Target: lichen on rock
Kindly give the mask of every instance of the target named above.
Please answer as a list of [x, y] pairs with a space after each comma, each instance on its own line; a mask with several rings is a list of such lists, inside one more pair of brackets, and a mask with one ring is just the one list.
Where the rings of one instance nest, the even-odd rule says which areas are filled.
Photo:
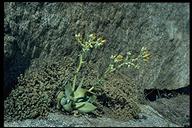
[[[70, 68], [66, 71], [67, 61], [62, 61], [66, 63], [61, 63], [60, 64], [56, 62], [48, 60], [36, 60], [36, 62], [32, 67], [39, 64], [37, 63], [41, 61], [41, 65], [39, 67], [33, 68], [28, 69], [24, 75], [20, 75], [18, 79], [18, 83], [7, 98], [4, 102], [4, 108], [5, 106], [4, 112], [6, 121], [7, 120], [16, 120], [14, 119], [20, 120], [29, 118], [46, 117], [49, 111], [50, 112], [55, 106], [55, 96], [58, 90], [59, 89], [63, 87], [64, 80], [67, 80], [67, 76], [69, 76], [70, 75], [68, 71]], [[61, 65], [65, 64], [66, 66]]]
[[140, 109], [138, 105], [137, 91], [137, 87], [136, 86], [131, 79], [129, 79], [122, 74], [121, 73], [117, 73], [115, 74], [109, 74], [106, 81], [105, 80], [104, 84], [102, 88], [101, 86], [103, 93], [99, 95], [103, 95], [100, 99], [100, 104], [103, 104], [104, 108], [104, 113], [106, 109], [106, 114], [109, 115], [114, 118], [123, 120], [130, 119], [137, 116], [140, 111]]

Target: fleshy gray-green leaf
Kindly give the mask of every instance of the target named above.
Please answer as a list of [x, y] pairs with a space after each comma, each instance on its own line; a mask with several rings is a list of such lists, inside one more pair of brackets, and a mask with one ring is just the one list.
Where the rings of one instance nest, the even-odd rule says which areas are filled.
[[64, 110], [68, 111], [72, 111], [73, 110], [72, 107], [72, 102], [70, 100], [70, 102], [64, 105], [62, 105], [64, 109]]
[[97, 97], [94, 95], [93, 95], [89, 97], [88, 101], [91, 103], [97, 102], [96, 101]]
[[86, 89], [80, 88], [78, 87], [74, 93], [74, 99], [78, 99], [79, 98], [84, 97], [87, 91]]
[[94, 111], [97, 107], [92, 104], [93, 103], [85, 102], [81, 102], [79, 103], [75, 103], [76, 107], [77, 108], [79, 112], [84, 113], [88, 113]]
[[64, 96], [64, 91], [60, 91], [58, 95], [57, 96], [57, 101], [60, 101]]
[[60, 102], [61, 100], [64, 96], [64, 91], [60, 91], [58, 95], [57, 96], [57, 109], [60, 109], [61, 106]]
[[66, 104], [67, 104], [67, 100], [69, 99], [67, 99], [64, 97], [63, 97], [60, 102], [60, 103], [62, 106]]
[[86, 103], [84, 102], [77, 102], [79, 103], [75, 103], [75, 108], [77, 109], [81, 107]]

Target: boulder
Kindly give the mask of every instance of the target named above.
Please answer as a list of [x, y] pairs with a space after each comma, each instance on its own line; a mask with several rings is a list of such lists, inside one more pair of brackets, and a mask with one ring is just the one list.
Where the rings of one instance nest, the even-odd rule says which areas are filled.
[[108, 66], [110, 56], [117, 53], [125, 53], [128, 51], [137, 54], [143, 46], [148, 48], [151, 54], [151, 57], [148, 63], [138, 70], [126, 69], [121, 71], [125, 74], [134, 79], [136, 84], [142, 89], [156, 88], [161, 89], [175, 89], [189, 85], [189, 3], [86, 3], [62, 3], [24, 2], [20, 3], [10, 2], [6, 2], [4, 5], [4, 38], [5, 36], [4, 44], [5, 47], [4, 52], [5, 60], [4, 65], [5, 83], [4, 87], [14, 86], [13, 85], [20, 73], [24, 73], [26, 69], [30, 68], [32, 59], [39, 58], [39, 60], [49, 57], [60, 59], [64, 58], [64, 56], [70, 56], [77, 59], [80, 50], [75, 42], [74, 35], [77, 33], [87, 34], [94, 33], [104, 36], [107, 40], [105, 47], [100, 50], [96, 50], [91, 53], [90, 57], [92, 60], [101, 61], [100, 68], [100, 72]]
[[7, 127], [179, 127], [179, 125], [177, 125], [171, 122], [161, 115], [159, 113], [149, 106], [145, 105], [141, 105], [142, 113], [141, 111], [139, 119], [135, 119], [124, 121], [115, 120], [111, 118], [103, 117], [93, 118], [85, 116], [77, 117], [71, 116], [67, 116], [62, 114], [54, 113], [50, 113], [48, 117], [45, 119], [29, 119], [21, 121], [4, 122], [4, 126]]

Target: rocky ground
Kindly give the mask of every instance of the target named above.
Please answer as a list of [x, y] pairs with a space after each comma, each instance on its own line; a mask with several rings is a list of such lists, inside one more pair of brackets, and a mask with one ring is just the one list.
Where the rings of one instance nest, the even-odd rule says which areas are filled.
[[189, 126], [190, 120], [190, 115], [189, 117], [190, 111], [189, 113], [190, 107], [190, 99], [189, 95], [177, 95], [179, 96], [169, 99], [164, 99], [166, 98], [159, 99], [154, 102], [149, 102], [150, 107], [151, 106], [161, 114], [165, 117], [172, 121], [173, 122], [179, 125], [184, 126]]
[[189, 101], [190, 99], [188, 95], [177, 95], [179, 96], [169, 99], [164, 99], [166, 98], [159, 99], [155, 101], [146, 103], [149, 105], [140, 105], [141, 111], [137, 119], [133, 119], [125, 121], [116, 120], [112, 118], [106, 116], [94, 118], [87, 115], [85, 115], [78, 117], [66, 115], [64, 115], [60, 113], [50, 113], [47, 118], [43, 119], [29, 119], [21, 121], [15, 121], [9, 122], [5, 121], [4, 124], [5, 127], [45, 127], [43, 126], [50, 127], [69, 127], [73, 126], [75, 127], [84, 126], [88, 127], [90, 126], [95, 127], [99, 127], [103, 126], [108, 127], [126, 127], [124, 126], [136, 127], [140, 126], [143, 127], [147, 127], [151, 126], [158, 127], [177, 127], [179, 126], [188, 127], [190, 126], [189, 115]]
[[142, 112], [139, 115], [138, 119], [133, 119], [125, 121], [118, 121], [111, 118], [103, 117], [95, 118], [91, 118], [85, 115], [80, 117], [68, 116], [56, 113], [50, 113], [48, 117], [45, 119], [29, 119], [21, 121], [8, 122], [4, 122], [4, 126], [7, 127], [53, 127], [99, 127], [127, 127], [125, 126], [132, 127], [139, 127], [137, 126], [144, 127], [177, 127], [180, 125], [177, 125], [171, 122], [165, 118], [156, 111], [151, 107], [146, 105], [141, 105]]

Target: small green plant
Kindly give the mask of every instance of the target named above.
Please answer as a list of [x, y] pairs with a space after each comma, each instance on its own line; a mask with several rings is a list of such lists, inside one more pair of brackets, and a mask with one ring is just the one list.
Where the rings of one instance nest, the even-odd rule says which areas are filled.
[[[94, 92], [91, 91], [95, 88], [93, 87], [89, 88], [91, 89], [86, 89], [81, 86], [83, 86], [84, 76], [81, 80], [81, 81], [76, 88], [76, 83], [78, 76], [79, 73], [82, 66], [85, 62], [84, 58], [90, 50], [95, 48], [99, 48], [105, 44], [107, 40], [103, 38], [105, 37], [97, 37], [96, 34], [91, 34], [88, 36], [84, 38], [81, 34], [76, 34], [75, 37], [78, 43], [82, 48], [82, 52], [79, 56], [79, 65], [78, 65], [75, 73], [73, 79], [73, 81], [68, 83], [69, 84], [65, 85], [64, 91], [60, 91], [57, 96], [57, 108], [59, 109], [61, 108], [66, 111], [70, 112], [76, 110], [79, 112], [83, 113], [87, 113], [92, 112], [97, 108], [94, 104], [96, 100], [96, 96]], [[144, 63], [148, 61], [150, 57], [150, 54], [148, 50], [144, 47], [142, 47], [142, 48], [139, 55], [135, 58], [132, 56], [130, 52], [129, 52], [124, 56], [120, 54], [118, 55], [112, 55], [111, 58], [111, 62], [106, 70], [104, 74], [104, 76], [109, 73], [113, 72], [122, 67], [125, 66], [129, 67], [132, 66], [137, 69], [139, 69], [141, 64], [141, 60], [144, 60]], [[102, 76], [97, 82], [102, 83], [104, 77]]]
[[94, 103], [96, 99], [96, 97], [92, 91], [93, 88], [90, 88], [89, 90], [82, 88], [83, 81], [84, 77], [81, 81], [81, 82], [78, 87], [74, 90], [73, 89], [70, 83], [65, 86], [65, 91], [62, 91], [58, 94], [57, 99], [58, 105], [57, 103], [58, 110], [61, 106], [65, 111], [71, 112], [69, 111], [77, 110], [82, 113], [86, 113], [94, 111], [97, 107], [91, 103]]
[[60, 109], [61, 107], [66, 111], [70, 112], [74, 110], [76, 110], [79, 112], [84, 113], [88, 113], [93, 111], [97, 108], [94, 104], [95, 100], [96, 102], [96, 97], [94, 93], [91, 91], [95, 88], [93, 87], [92, 87], [88, 90], [84, 88], [82, 88], [84, 77], [81, 80], [81, 81], [77, 88], [76, 86], [76, 82], [77, 76], [78, 75], [84, 61], [83, 59], [86, 54], [87, 54], [89, 50], [94, 48], [98, 48], [103, 45], [106, 41], [103, 37], [99, 37], [97, 38], [95, 34], [90, 34], [86, 39], [81, 36], [83, 35], [77, 34], [76, 33], [75, 37], [77, 41], [81, 46], [82, 48], [82, 52], [79, 57], [79, 64], [75, 73], [72, 83], [69, 83], [65, 86], [64, 91], [59, 92], [59, 93], [57, 96], [57, 108]]

